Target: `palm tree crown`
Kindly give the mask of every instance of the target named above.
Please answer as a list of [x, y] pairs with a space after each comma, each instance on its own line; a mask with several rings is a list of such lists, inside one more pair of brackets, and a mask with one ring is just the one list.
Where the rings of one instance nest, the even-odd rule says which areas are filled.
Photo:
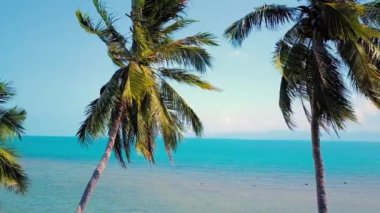
[[194, 22], [183, 17], [186, 1], [180, 0], [165, 0], [161, 1], [147, 0], [132, 0], [132, 12], [127, 15], [132, 21], [131, 34], [131, 40], [125, 37], [115, 29], [113, 16], [107, 13], [103, 4], [98, 0], [94, 0], [94, 4], [102, 19], [95, 25], [88, 15], [77, 12], [77, 17], [81, 25], [87, 32], [97, 35], [108, 46], [108, 54], [116, 65], [120, 68], [106, 85], [102, 88], [100, 97], [90, 104], [87, 111], [88, 117], [83, 123], [78, 133], [80, 141], [85, 142], [102, 134], [111, 125], [120, 108], [122, 111], [122, 120], [114, 148], [114, 153], [124, 167], [123, 151], [128, 161], [130, 157], [130, 151], [133, 144], [149, 161], [154, 162], [153, 152], [155, 145], [155, 139], [158, 134], [162, 135], [167, 150], [170, 156], [171, 150], [175, 149], [182, 136], [186, 126], [190, 126], [196, 135], [201, 136], [203, 129], [202, 124], [199, 118], [182, 97], [174, 90], [168, 81], [174, 81], [208, 90], [215, 90], [216, 88], [192, 72], [204, 73], [207, 67], [211, 65], [211, 57], [202, 46], [207, 45], [216, 46], [213, 35], [206, 33], [201, 33], [181, 39], [174, 39], [173, 34]]
[[[4, 186], [8, 189], [14, 191], [18, 193], [25, 193], [27, 189], [28, 183], [28, 179], [24, 171], [21, 166], [18, 162], [18, 157], [14, 150], [6, 146], [6, 142], [10, 139], [16, 136], [20, 138], [24, 131], [22, 124], [25, 119], [26, 115], [26, 111], [17, 107], [7, 108], [0, 106], [0, 185]], [[9, 100], [15, 95], [13, 90], [8, 83], [4, 82], [0, 82], [0, 104], [4, 104]]]
[[[225, 35], [236, 45], [240, 45], [254, 27], [259, 28], [263, 25], [270, 29], [275, 29], [280, 25], [288, 22], [295, 23], [285, 34], [281, 40], [277, 42], [274, 54], [275, 63], [281, 70], [283, 75], [280, 94], [280, 106], [286, 122], [291, 129], [295, 126], [291, 118], [292, 112], [292, 100], [297, 97], [303, 100], [316, 101], [315, 110], [320, 120], [320, 125], [327, 130], [331, 127], [335, 130], [343, 129], [345, 120], [355, 120], [352, 104], [349, 98], [350, 93], [344, 81], [343, 71], [347, 70], [348, 78], [356, 91], [370, 99], [376, 106], [380, 107], [379, 81], [380, 77], [379, 69], [380, 55], [379, 43], [380, 33], [378, 29], [380, 22], [380, 4], [376, 3], [359, 4], [355, 1], [334, 1], [308, 1], [309, 5], [296, 7], [289, 7], [282, 5], [265, 5], [256, 9], [251, 13], [236, 22], [227, 29]], [[309, 111], [305, 108], [306, 116], [310, 117]], [[313, 90], [316, 95], [312, 98]]]

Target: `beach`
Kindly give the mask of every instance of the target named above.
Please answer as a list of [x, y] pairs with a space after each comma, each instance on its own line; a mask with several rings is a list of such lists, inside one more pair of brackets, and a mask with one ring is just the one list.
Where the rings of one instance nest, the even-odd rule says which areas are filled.
[[[137, 155], [133, 156], [133, 163], [123, 170], [113, 158], [100, 180], [86, 212], [262, 212], [316, 212], [314, 175], [313, 171], [310, 144], [306, 141], [264, 141], [221, 139], [186, 139], [175, 154], [175, 164], [170, 164], [161, 145], [158, 146], [156, 165], [150, 165]], [[79, 145], [74, 137], [27, 137], [21, 142], [14, 142], [22, 157], [22, 162], [31, 179], [31, 188], [24, 198], [4, 190], [0, 190], [0, 212], [73, 212], [84, 188], [103, 151], [105, 140], [100, 140], [86, 148]], [[366, 142], [340, 142], [322, 142], [326, 166], [326, 175], [328, 199], [331, 212], [379, 212], [380, 184], [380, 143]]]

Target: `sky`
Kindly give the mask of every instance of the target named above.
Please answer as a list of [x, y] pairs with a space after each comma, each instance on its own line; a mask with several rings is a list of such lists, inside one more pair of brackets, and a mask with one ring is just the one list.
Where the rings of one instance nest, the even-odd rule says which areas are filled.
[[[16, 89], [17, 97], [10, 103], [27, 109], [28, 117], [25, 125], [26, 135], [74, 136], [84, 117], [84, 111], [87, 104], [98, 96], [100, 87], [107, 82], [117, 68], [108, 58], [105, 45], [96, 37], [85, 32], [79, 25], [75, 17], [75, 11], [79, 9], [90, 14], [94, 19], [98, 18], [94, 10], [91, 0], [36, 0], [32, 1], [18, 0], [4, 0], [0, 9], [0, 20], [4, 20], [0, 29], [0, 79], [11, 82]], [[223, 31], [234, 21], [268, 1], [258, 0], [190, 0], [186, 17], [200, 21], [177, 34], [179, 37], [195, 34], [199, 32], [212, 32], [221, 46], [208, 48], [214, 59], [212, 67], [204, 77], [221, 89], [221, 92], [210, 92], [183, 86], [176, 87], [202, 119], [205, 129], [205, 137], [224, 137], [270, 139], [307, 139], [309, 126], [299, 105], [295, 106], [297, 111], [294, 117], [299, 127], [293, 132], [287, 129], [278, 106], [280, 74], [273, 66], [272, 57], [275, 42], [286, 32], [287, 25], [275, 31], [262, 30], [253, 32], [241, 48], [232, 47], [223, 37]], [[380, 111], [362, 97], [354, 95], [353, 99], [359, 123], [347, 123], [347, 129], [339, 135], [341, 139], [352, 140], [377, 140], [380, 136]], [[130, 12], [130, 0], [105, 0], [107, 7], [120, 19], [117, 23], [118, 29], [124, 33], [128, 32], [129, 26], [128, 19], [124, 14]], [[303, 3], [295, 0], [272, 0], [271, 3], [294, 5]], [[337, 139], [335, 135], [325, 137]]]

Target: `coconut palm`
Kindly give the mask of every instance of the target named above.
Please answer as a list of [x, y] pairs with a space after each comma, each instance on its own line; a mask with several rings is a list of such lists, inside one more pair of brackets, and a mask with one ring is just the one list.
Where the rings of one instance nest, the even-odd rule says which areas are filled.
[[78, 11], [76, 15], [81, 25], [87, 32], [97, 35], [108, 47], [108, 54], [112, 60], [119, 68], [108, 82], [100, 91], [100, 97], [90, 104], [86, 112], [87, 116], [77, 134], [81, 143], [86, 144], [108, 131], [108, 143], [102, 159], [96, 168], [86, 188], [76, 212], [83, 212], [99, 178], [103, 172], [113, 150], [116, 157], [124, 168], [125, 161], [130, 162], [130, 153], [133, 145], [138, 152], [142, 153], [149, 162], [154, 163], [154, 152], [156, 136], [161, 135], [169, 157], [183, 137], [184, 132], [189, 126], [197, 136], [201, 136], [203, 129], [201, 121], [192, 109], [170, 84], [171, 81], [201, 88], [207, 90], [215, 90], [216, 88], [196, 74], [203, 74], [211, 64], [211, 57], [203, 47], [216, 45], [213, 35], [206, 33], [200, 33], [181, 39], [174, 39], [173, 34], [179, 30], [184, 28], [195, 21], [184, 18], [183, 14], [186, 6], [186, 1], [180, 0], [132, 0], [132, 10], [127, 16], [131, 19], [130, 39], [116, 30], [114, 23], [116, 19], [106, 11], [104, 5], [98, 0], [94, 0], [94, 4], [102, 20], [95, 24], [89, 16]]
[[[7, 108], [0, 106], [0, 185], [4, 186], [8, 189], [22, 194], [26, 192], [28, 184], [28, 179], [23, 169], [19, 163], [17, 154], [14, 150], [6, 146], [6, 142], [10, 139], [16, 136], [20, 138], [24, 131], [23, 125], [26, 115], [26, 111], [17, 107]], [[13, 90], [8, 83], [4, 82], [0, 82], [0, 104], [4, 104], [9, 100], [15, 95]]]
[[[281, 39], [277, 42], [274, 54], [275, 63], [281, 71], [282, 76], [279, 105], [282, 111], [285, 121], [291, 130], [295, 125], [291, 117], [293, 113], [292, 103], [294, 99], [299, 98], [303, 104], [305, 113], [311, 125], [311, 134], [315, 171], [316, 187], [319, 212], [327, 212], [324, 170], [321, 153], [320, 140], [320, 126], [327, 131], [332, 130], [336, 132], [345, 128], [345, 122], [349, 120], [355, 121], [354, 111], [350, 98], [351, 94], [346, 82], [350, 82], [354, 91], [370, 99], [376, 106], [380, 107], [379, 81], [380, 77], [379, 71], [380, 65], [380, 33], [379, 29], [380, 23], [380, 4], [375, 2], [371, 3], [361, 4], [354, 0], [308, 0], [306, 5], [295, 7], [290, 7], [283, 5], [266, 5], [259, 7], [230, 26], [225, 32], [225, 37], [235, 45], [241, 45], [253, 29], [259, 29], [263, 26], [271, 30], [277, 29], [278, 26], [288, 23], [292, 24], [290, 28]], [[309, 102], [310, 107], [304, 103]], [[344, 75], [348, 76], [347, 80]]]

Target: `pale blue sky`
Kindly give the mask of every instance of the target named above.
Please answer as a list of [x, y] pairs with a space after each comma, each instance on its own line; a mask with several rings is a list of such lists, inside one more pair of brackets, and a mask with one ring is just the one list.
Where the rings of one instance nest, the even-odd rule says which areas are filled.
[[[78, 9], [96, 16], [91, 0], [36, 0], [32, 1], [18, 0], [4, 0], [0, 9], [0, 19], [2, 20], [0, 46], [0, 79], [10, 81], [17, 90], [18, 95], [12, 103], [19, 105], [28, 110], [28, 119], [26, 125], [27, 135], [74, 135], [82, 120], [85, 106], [98, 95], [99, 88], [105, 83], [116, 69], [107, 56], [105, 47], [99, 39], [84, 32], [77, 23], [74, 13]], [[180, 91], [197, 112], [204, 122], [207, 137], [229, 137], [292, 138], [293, 134], [287, 130], [278, 107], [278, 95], [280, 75], [273, 67], [271, 60], [275, 41], [279, 39], [286, 27], [276, 32], [267, 31], [253, 32], [242, 48], [234, 48], [223, 39], [223, 31], [230, 24], [256, 7], [269, 1], [259, 0], [191, 0], [187, 13], [188, 17], [200, 21], [179, 34], [188, 35], [203, 31], [213, 32], [221, 46], [209, 49], [215, 59], [213, 67], [205, 77], [224, 91], [217, 93], [205, 92], [195, 88], [180, 87]], [[372, 138], [378, 136], [380, 117], [379, 111], [362, 99], [354, 97], [361, 124], [348, 124], [348, 130], [354, 134], [341, 133], [343, 137], [352, 138], [359, 136]], [[126, 32], [129, 27], [125, 14], [130, 8], [130, 0], [106, 0], [108, 8], [121, 18], [117, 25], [121, 31]], [[301, 111], [296, 117], [301, 133], [309, 128]], [[294, 5], [300, 3], [295, 0], [280, 1], [274, 0], [269, 2]]]

